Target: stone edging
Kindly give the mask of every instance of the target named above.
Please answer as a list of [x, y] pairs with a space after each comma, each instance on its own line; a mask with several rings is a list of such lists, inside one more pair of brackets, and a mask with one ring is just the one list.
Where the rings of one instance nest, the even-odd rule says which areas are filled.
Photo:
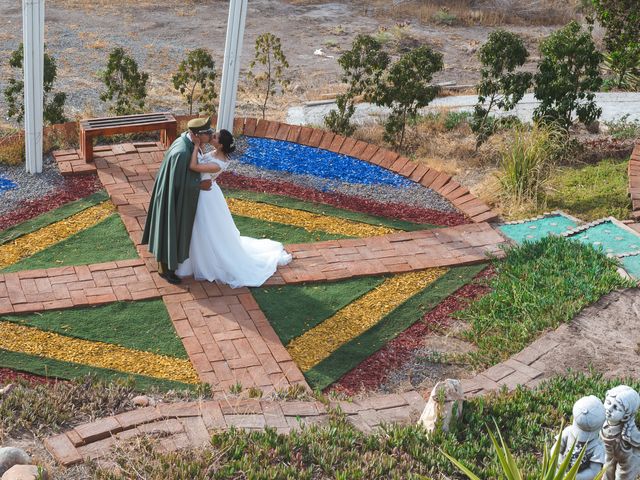
[[[435, 191], [448, 200], [474, 223], [489, 222], [498, 220], [498, 214], [449, 175], [413, 161], [390, 150], [349, 137], [345, 137], [325, 130], [309, 127], [295, 126], [280, 122], [261, 119], [239, 117], [234, 120], [234, 133], [255, 137], [285, 141], [322, 149], [354, 157], [394, 172]], [[95, 165], [84, 163], [75, 149], [56, 152], [55, 157], [63, 175], [95, 173]], [[96, 153], [112, 147], [94, 147]]]
[[628, 180], [629, 184], [628, 191], [630, 195], [632, 203], [632, 215], [635, 220], [640, 220], [640, 143], [637, 143], [631, 155], [628, 166]]

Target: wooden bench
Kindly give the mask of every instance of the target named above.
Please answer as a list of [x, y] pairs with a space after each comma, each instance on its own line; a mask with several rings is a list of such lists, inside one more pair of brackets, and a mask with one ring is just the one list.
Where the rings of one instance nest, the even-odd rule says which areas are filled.
[[177, 137], [177, 122], [171, 113], [151, 113], [149, 114], [144, 114], [115, 117], [95, 118], [80, 121], [80, 142], [81, 158], [90, 163], [93, 159], [93, 138], [99, 136], [152, 131], [161, 130], [161, 141], [167, 149]]

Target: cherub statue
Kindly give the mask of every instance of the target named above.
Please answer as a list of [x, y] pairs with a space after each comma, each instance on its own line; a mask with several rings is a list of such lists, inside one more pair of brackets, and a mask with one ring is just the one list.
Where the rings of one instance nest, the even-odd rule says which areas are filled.
[[592, 480], [601, 471], [605, 461], [605, 445], [599, 437], [599, 433], [605, 421], [605, 409], [603, 404], [596, 396], [590, 395], [579, 399], [573, 406], [573, 423], [562, 431], [561, 436], [559, 458], [558, 462], [562, 463], [570, 452], [572, 458], [570, 462], [571, 467], [576, 462], [583, 448], [585, 449], [576, 480]]
[[605, 473], [605, 480], [636, 480], [640, 474], [640, 432], [635, 422], [635, 416], [640, 404], [640, 395], [633, 389], [625, 385], [620, 385], [607, 392], [604, 404], [606, 416], [606, 422], [601, 431], [601, 437], [604, 442], [606, 454]]

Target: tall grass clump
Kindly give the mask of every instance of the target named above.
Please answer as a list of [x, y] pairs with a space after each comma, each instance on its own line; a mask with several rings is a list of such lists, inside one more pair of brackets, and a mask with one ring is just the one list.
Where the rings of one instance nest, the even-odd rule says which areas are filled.
[[500, 163], [499, 180], [502, 194], [509, 203], [515, 207], [530, 204], [537, 206], [543, 201], [544, 188], [551, 172], [553, 167], [561, 156], [566, 136], [560, 131], [552, 126], [539, 124], [534, 124], [532, 128], [517, 124], [512, 130], [512, 135], [500, 153]]
[[615, 289], [632, 286], [632, 282], [625, 280], [618, 274], [616, 261], [607, 257], [603, 252], [587, 245], [561, 237], [549, 236], [535, 242], [525, 242], [521, 245], [507, 250], [505, 259], [495, 262], [496, 275], [491, 281], [492, 291], [457, 314], [459, 318], [469, 323], [469, 328], [462, 334], [464, 338], [478, 346], [477, 351], [468, 354], [468, 360], [476, 367], [483, 368], [503, 361], [524, 348], [546, 330], [556, 328], [561, 324], [570, 322], [579, 311]]

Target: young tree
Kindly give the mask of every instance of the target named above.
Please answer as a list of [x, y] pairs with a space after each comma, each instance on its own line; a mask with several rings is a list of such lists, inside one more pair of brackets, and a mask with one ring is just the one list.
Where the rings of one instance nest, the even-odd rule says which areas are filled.
[[[62, 92], [53, 93], [53, 97], [50, 97], [57, 74], [57, 68], [55, 59], [48, 54], [45, 45], [44, 60], [43, 83], [44, 96], [43, 101], [43, 113], [44, 121], [51, 124], [58, 123], [65, 123], [67, 119], [64, 114], [64, 106], [66, 99], [66, 94]], [[17, 49], [13, 52], [9, 60], [9, 65], [14, 69], [18, 71], [19, 79], [10, 78], [7, 86], [4, 91], [4, 96], [7, 103], [8, 116], [15, 119], [20, 124], [24, 119], [24, 103], [23, 58], [23, 46], [21, 43]]]
[[[257, 37], [255, 45], [255, 56], [250, 65], [249, 77], [257, 89], [264, 93], [264, 100], [261, 106], [262, 118], [265, 118], [266, 107], [270, 96], [276, 95], [276, 87], [279, 85], [283, 90], [288, 86], [289, 82], [284, 75], [285, 69], [290, 67], [282, 50], [280, 38], [270, 33], [266, 33]], [[265, 69], [261, 72], [256, 74], [253, 70], [257, 65], [260, 65]]]
[[385, 139], [402, 150], [407, 122], [417, 120], [419, 109], [428, 105], [435, 97], [439, 88], [430, 84], [434, 74], [444, 67], [442, 54], [434, 51], [429, 47], [423, 46], [414, 49], [404, 55], [396, 62], [390, 68], [383, 84], [376, 95], [376, 103], [391, 108], [392, 112], [385, 123]]
[[147, 91], [147, 82], [150, 74], [143, 72], [139, 72], [137, 63], [132, 57], [128, 56], [123, 48], [117, 47], [110, 53], [106, 69], [99, 74], [106, 87], [106, 91], [99, 96], [101, 100], [110, 104], [109, 111], [116, 115], [128, 115], [143, 112]]
[[355, 127], [349, 122], [355, 110], [354, 99], [358, 96], [363, 95], [366, 102], [372, 100], [375, 96], [380, 87], [381, 79], [390, 62], [389, 55], [383, 51], [381, 43], [367, 35], [358, 35], [354, 41], [351, 49], [343, 53], [337, 61], [343, 70], [342, 81], [348, 84], [348, 89], [345, 94], [338, 96], [337, 101], [338, 110], [332, 110], [325, 118], [325, 124], [331, 131], [348, 136], [355, 132]]
[[172, 78], [174, 88], [180, 92], [186, 99], [189, 106], [189, 115], [193, 114], [193, 110], [194, 102], [200, 102], [200, 107], [197, 113], [204, 112], [210, 114], [215, 113], [216, 109], [214, 101], [217, 97], [215, 89], [215, 81], [217, 76], [215, 68], [215, 63], [209, 52], [205, 49], [199, 48], [188, 53], [187, 58], [180, 63], [177, 71]]
[[528, 52], [522, 39], [516, 34], [499, 28], [490, 34], [487, 42], [480, 48], [479, 57], [481, 64], [481, 80], [477, 87], [478, 93], [478, 102], [474, 109], [471, 127], [476, 135], [476, 143], [478, 147], [494, 132], [495, 124], [490, 119], [489, 115], [494, 107], [507, 111], [513, 109], [522, 98], [531, 84], [532, 74], [527, 72], [515, 71], [525, 63], [528, 56]]
[[625, 78], [630, 73], [640, 73], [640, 7], [637, 0], [592, 0], [598, 21], [605, 29], [604, 43], [610, 58], [610, 67], [617, 76], [616, 83], [619, 88], [625, 87]]
[[572, 125], [574, 112], [580, 122], [590, 124], [600, 116], [601, 110], [594, 101], [594, 92], [598, 91], [602, 84], [599, 68], [602, 56], [597, 50], [590, 31], [583, 31], [577, 22], [572, 21], [568, 25], [552, 34], [540, 44], [541, 60], [535, 78], [534, 94], [541, 104], [534, 110], [534, 119], [557, 124], [566, 130]]

